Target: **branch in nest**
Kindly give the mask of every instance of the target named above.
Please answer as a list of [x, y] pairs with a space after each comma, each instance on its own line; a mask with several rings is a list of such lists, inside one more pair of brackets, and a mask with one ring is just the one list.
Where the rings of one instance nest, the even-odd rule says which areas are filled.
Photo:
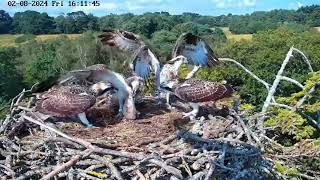
[[[69, 168], [78, 162], [78, 161], [84, 157], [85, 156], [78, 155], [73, 156], [68, 162], [67, 162], [61, 165], [59, 165], [52, 171], [48, 174], [43, 177], [42, 176], [42, 180], [48, 180], [52, 178], [56, 175], [63, 171], [67, 170]], [[89, 155], [92, 151], [88, 149], [84, 152], [88, 155], [84, 155], [86, 156]]]

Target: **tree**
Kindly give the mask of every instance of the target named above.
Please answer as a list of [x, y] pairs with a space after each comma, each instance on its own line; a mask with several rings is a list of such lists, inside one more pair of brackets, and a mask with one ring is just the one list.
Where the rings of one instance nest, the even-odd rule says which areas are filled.
[[15, 13], [14, 17], [13, 18], [13, 26], [14, 30], [16, 33], [37, 34], [44, 34], [53, 33], [55, 28], [53, 18], [47, 15], [49, 14], [45, 13], [41, 13], [34, 11], [24, 11], [26, 12], [21, 12]]
[[23, 86], [22, 81], [22, 77], [19, 71], [16, 67], [17, 63], [16, 59], [19, 55], [20, 57], [20, 53], [17, 49], [13, 48], [10, 48], [6, 49], [0, 49], [0, 97], [1, 97], [0, 101], [7, 101], [21, 91]]
[[11, 32], [12, 28], [11, 30], [12, 26], [11, 28], [12, 23], [12, 19], [8, 13], [3, 10], [0, 10], [0, 34], [5, 34]]
[[[235, 59], [254, 72], [258, 76], [267, 82], [272, 83], [289, 48], [294, 45], [297, 48], [303, 51], [311, 61], [313, 68], [317, 71], [320, 67], [320, 34], [307, 31], [305, 32], [298, 31], [289, 27], [281, 27], [275, 30], [260, 31], [253, 37], [252, 41], [228, 42], [225, 44], [218, 46], [214, 49], [217, 53], [219, 57], [227, 57]], [[217, 81], [225, 80], [233, 85], [241, 97], [242, 101], [258, 106], [260, 106], [265, 99], [267, 93], [264, 86], [249, 76], [239, 68], [229, 63], [214, 68], [199, 70], [197, 77]], [[291, 77], [303, 83], [308, 77], [308, 69], [301, 56], [295, 55], [292, 60], [287, 66], [285, 76]], [[289, 96], [293, 93], [298, 92], [300, 89], [290, 83], [282, 82], [277, 90], [276, 96]]]
[[175, 42], [179, 35], [178, 33], [165, 30], [161, 30], [154, 33], [153, 33], [151, 41], [152, 46], [160, 56], [165, 58], [165, 60], [170, 59], [171, 57], [171, 51], [175, 44]]

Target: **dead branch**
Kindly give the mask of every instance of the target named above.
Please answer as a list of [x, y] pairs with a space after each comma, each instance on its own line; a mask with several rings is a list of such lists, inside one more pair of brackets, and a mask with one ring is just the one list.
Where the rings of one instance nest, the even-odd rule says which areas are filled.
[[[63, 164], [58, 166], [51, 172], [43, 177], [42, 180], [48, 180], [52, 178], [56, 175], [62, 171], [65, 171], [66, 170], [73, 165], [79, 161], [82, 157], [81, 155], [76, 155], [73, 157], [67, 162]], [[91, 153], [91, 150], [87, 149], [84, 153], [88, 155]]]
[[284, 70], [289, 61], [292, 56], [293, 47], [291, 47], [286, 56], [285, 59], [282, 64], [281, 67], [276, 76], [276, 78], [273, 83], [273, 84], [268, 92], [268, 94], [265, 101], [261, 112], [264, 113], [266, 112], [270, 104], [271, 100], [274, 95], [279, 84]]
[[253, 77], [255, 79], [259, 82], [263, 84], [266, 88], [268, 91], [269, 89], [271, 86], [271, 85], [267, 83], [267, 82], [260, 78], [252, 72], [245, 67], [240, 63], [233, 59], [227, 58], [219, 58], [220, 61], [223, 61], [232, 62], [239, 66], [240, 67]]

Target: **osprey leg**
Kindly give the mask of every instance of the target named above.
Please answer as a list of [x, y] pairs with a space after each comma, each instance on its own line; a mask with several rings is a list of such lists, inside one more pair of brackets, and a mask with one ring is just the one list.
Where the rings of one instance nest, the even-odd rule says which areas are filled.
[[83, 124], [86, 125], [87, 128], [91, 128], [94, 127], [88, 120], [85, 113], [84, 112], [77, 115]]
[[188, 79], [192, 78], [197, 71], [198, 71], [201, 66], [194, 66], [193, 70], [187, 75], [186, 79]]
[[125, 99], [124, 99], [122, 94], [118, 92], [119, 96], [118, 95], [119, 100], [118, 98], [119, 103], [119, 107], [118, 114], [116, 116], [117, 119], [122, 119], [123, 117], [124, 107]]
[[183, 118], [188, 117], [191, 119], [189, 120], [194, 120], [196, 117], [199, 111], [199, 104], [197, 103], [190, 103], [191, 108], [192, 106], [192, 111], [191, 111], [187, 113], [183, 113]]
[[168, 92], [166, 92], [166, 104], [169, 109], [171, 109], [170, 100], [170, 93]]

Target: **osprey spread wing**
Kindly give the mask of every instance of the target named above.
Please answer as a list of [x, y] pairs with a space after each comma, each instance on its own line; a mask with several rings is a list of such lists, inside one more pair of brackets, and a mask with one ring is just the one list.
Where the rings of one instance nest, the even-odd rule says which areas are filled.
[[172, 58], [174, 58], [180, 55], [181, 55], [187, 58], [189, 64], [195, 65], [198, 66], [208, 66], [210, 67], [215, 65], [220, 62], [219, 61], [219, 60], [216, 56], [213, 51], [207, 43], [202, 39], [198, 36], [194, 35], [191, 33], [183, 33], [177, 40], [172, 52]]
[[101, 40], [102, 44], [121, 49], [121, 50], [129, 52], [133, 54], [133, 57], [131, 62], [134, 73], [139, 76], [146, 80], [149, 76], [152, 69], [156, 76], [156, 83], [158, 88], [160, 86], [160, 82], [159, 78], [160, 74], [160, 64], [158, 60], [154, 54], [146, 44], [142, 40], [139, 36], [131, 32], [126, 31], [122, 30], [106, 30], [104, 33], [98, 36]]

